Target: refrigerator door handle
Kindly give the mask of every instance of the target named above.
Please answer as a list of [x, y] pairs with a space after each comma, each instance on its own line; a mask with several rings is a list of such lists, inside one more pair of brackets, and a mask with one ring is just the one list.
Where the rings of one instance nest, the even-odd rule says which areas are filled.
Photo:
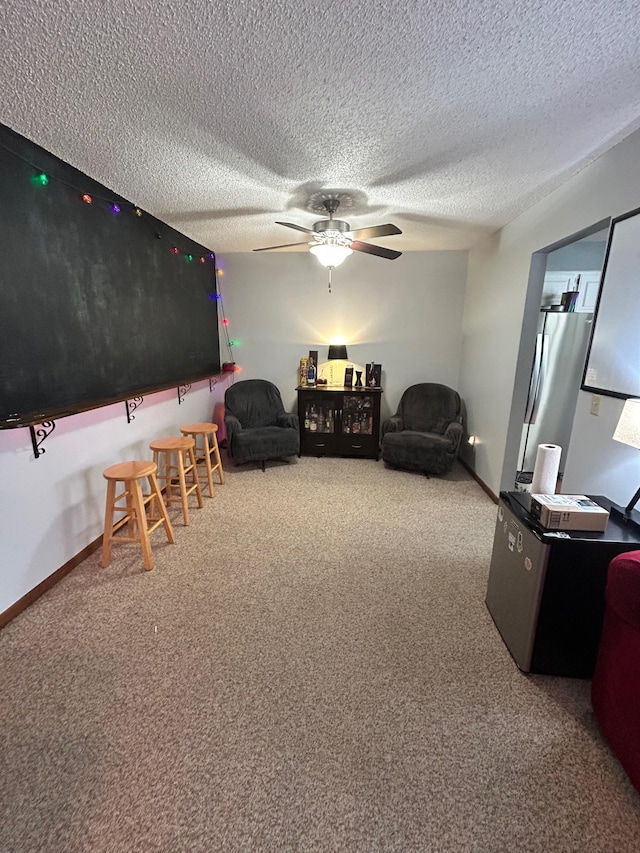
[[540, 363], [538, 385], [535, 397], [531, 422], [535, 424], [543, 394], [548, 365], [549, 352], [549, 335], [542, 335], [542, 342]]
[[538, 412], [547, 369], [549, 340], [549, 336], [538, 333], [536, 341], [536, 346], [531, 376], [524, 421], [525, 424], [531, 424], [535, 423]]
[[537, 386], [539, 366], [539, 340], [541, 336], [539, 333], [537, 336], [533, 363], [531, 373], [524, 419], [524, 423], [527, 424], [531, 423], [531, 418], [533, 411], [535, 396], [535, 389]]

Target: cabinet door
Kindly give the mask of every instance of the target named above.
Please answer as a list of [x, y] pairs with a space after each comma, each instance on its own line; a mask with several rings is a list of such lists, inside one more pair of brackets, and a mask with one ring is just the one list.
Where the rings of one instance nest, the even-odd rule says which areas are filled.
[[322, 392], [299, 392], [299, 414], [301, 437], [301, 452], [312, 454], [327, 454], [335, 452], [338, 426], [339, 396]]
[[344, 393], [340, 427], [341, 431], [340, 446], [340, 452], [345, 455], [362, 456], [377, 458], [378, 448], [378, 441], [377, 434], [378, 428], [377, 405], [379, 399], [376, 395], [362, 394], [352, 394]]
[[358, 394], [354, 395], [344, 393], [341, 425], [343, 434], [370, 436], [374, 435], [375, 411], [375, 399], [373, 395]]

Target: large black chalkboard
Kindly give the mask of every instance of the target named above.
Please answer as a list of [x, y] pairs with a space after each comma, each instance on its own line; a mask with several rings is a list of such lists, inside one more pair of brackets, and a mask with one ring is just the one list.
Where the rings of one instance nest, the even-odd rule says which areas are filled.
[[[32, 424], [211, 376], [220, 371], [220, 363], [214, 254], [170, 227], [136, 206], [8, 128], [0, 125], [0, 428]], [[81, 199], [86, 192], [93, 198], [90, 204]], [[39, 174], [47, 175], [47, 182], [36, 180]]]

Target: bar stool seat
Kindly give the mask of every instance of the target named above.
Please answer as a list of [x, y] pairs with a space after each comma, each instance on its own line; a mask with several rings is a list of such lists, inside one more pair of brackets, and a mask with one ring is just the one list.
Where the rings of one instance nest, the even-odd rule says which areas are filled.
[[[130, 461], [112, 465], [103, 471], [103, 476], [107, 481], [107, 493], [103, 539], [102, 566], [107, 567], [111, 561], [111, 550], [113, 542], [141, 543], [145, 568], [150, 571], [154, 566], [149, 536], [158, 526], [163, 525], [169, 542], [175, 544], [173, 531], [156, 477], [157, 467], [156, 462], [146, 461]], [[158, 505], [160, 512], [160, 518], [149, 525], [152, 519], [147, 517], [146, 506], [152, 501]], [[147, 478], [150, 490], [148, 495], [143, 495], [141, 482]], [[116, 531], [129, 524], [129, 535], [115, 535]], [[117, 486], [120, 481], [125, 490], [116, 496]], [[123, 517], [115, 522], [115, 513], [124, 513]], [[125, 500], [125, 506], [118, 506], [118, 501]]]
[[[203, 505], [202, 494], [198, 478], [196, 461], [194, 449], [195, 443], [194, 439], [186, 436], [175, 436], [153, 440], [149, 445], [153, 453], [153, 460], [158, 466], [157, 479], [164, 485], [165, 493], [164, 499], [167, 506], [179, 502], [182, 506], [184, 524], [189, 525], [188, 496], [195, 492], [200, 509]], [[187, 487], [187, 475], [190, 475], [190, 485]], [[174, 494], [176, 485], [178, 494]], [[175, 465], [173, 461], [175, 456]]]
[[220, 484], [224, 484], [224, 476], [217, 438], [218, 427], [215, 423], [199, 422], [186, 425], [179, 429], [182, 434], [193, 438], [195, 443], [195, 453], [198, 466], [204, 465], [209, 489], [209, 496], [214, 497], [213, 473], [217, 471]]

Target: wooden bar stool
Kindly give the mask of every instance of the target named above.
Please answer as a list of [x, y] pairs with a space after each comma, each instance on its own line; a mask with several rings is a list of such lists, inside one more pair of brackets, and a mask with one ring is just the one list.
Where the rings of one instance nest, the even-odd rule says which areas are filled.
[[[195, 454], [195, 442], [193, 438], [181, 436], [153, 440], [150, 444], [150, 448], [153, 452], [153, 460], [158, 466], [158, 479], [165, 486], [165, 495], [164, 499], [167, 506], [177, 502], [182, 504], [184, 524], [189, 525], [188, 496], [195, 491], [198, 503], [198, 507], [202, 508], [203, 504], [201, 489], [199, 484]], [[191, 484], [187, 487], [187, 477], [190, 473]], [[174, 495], [174, 488], [177, 484], [178, 495]], [[175, 454], [175, 464], [172, 463]]]
[[[217, 471], [219, 476], [220, 484], [224, 484], [224, 476], [216, 433], [218, 429], [217, 424], [204, 422], [190, 424], [180, 428], [181, 434], [194, 438], [197, 464], [205, 466], [210, 497], [214, 496], [213, 472]], [[212, 454], [214, 459], [214, 464], [212, 464]]]
[[[150, 571], [154, 566], [149, 536], [161, 523], [164, 527], [169, 543], [174, 544], [175, 540], [173, 531], [156, 477], [157, 467], [156, 462], [146, 461], [131, 461], [113, 465], [103, 471], [103, 475], [107, 482], [107, 492], [103, 541], [102, 566], [107, 567], [111, 561], [111, 548], [113, 542], [141, 543], [145, 568]], [[146, 507], [151, 501], [157, 502], [160, 510], [160, 518], [149, 526]], [[129, 536], [115, 536], [116, 531], [129, 523]], [[148, 495], [143, 495], [141, 483], [146, 477], [151, 491]], [[116, 489], [119, 482], [123, 483], [124, 491], [116, 496]], [[124, 517], [115, 522], [115, 513], [124, 513]], [[125, 507], [116, 505], [124, 498]]]

